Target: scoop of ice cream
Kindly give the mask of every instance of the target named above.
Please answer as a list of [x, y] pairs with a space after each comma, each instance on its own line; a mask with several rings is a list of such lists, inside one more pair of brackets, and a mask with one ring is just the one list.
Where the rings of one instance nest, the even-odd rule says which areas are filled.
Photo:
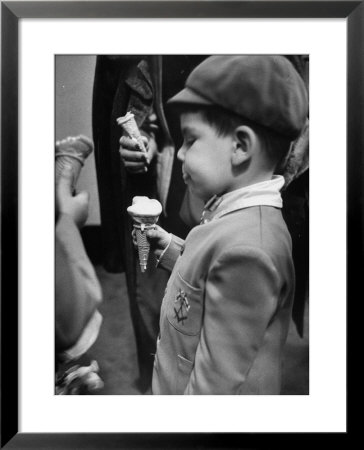
[[157, 200], [142, 196], [138, 196], [133, 198], [133, 204], [127, 208], [128, 213], [132, 216], [159, 216], [162, 211], [162, 207], [161, 203]]
[[149, 197], [145, 196], [134, 196], [132, 202], [132, 204], [134, 204], [138, 202], [146, 200], [150, 200]]

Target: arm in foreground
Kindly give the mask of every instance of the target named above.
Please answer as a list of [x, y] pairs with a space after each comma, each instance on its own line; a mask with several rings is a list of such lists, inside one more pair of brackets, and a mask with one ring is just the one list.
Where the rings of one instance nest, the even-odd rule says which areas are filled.
[[[71, 193], [71, 172], [67, 168], [62, 174], [56, 189], [57, 201], [56, 200], [58, 219], [56, 224], [55, 243], [55, 258], [56, 262], [55, 281], [56, 302], [55, 311], [56, 333], [56, 349], [57, 353], [65, 351], [74, 346], [95, 314], [100, 318], [97, 308], [101, 301], [102, 297], [101, 289], [93, 267], [86, 253], [77, 224], [81, 227], [87, 218], [88, 196], [83, 193], [73, 197]], [[98, 328], [88, 335], [89, 343], [97, 338]], [[100, 324], [100, 319], [93, 321], [94, 327]]]

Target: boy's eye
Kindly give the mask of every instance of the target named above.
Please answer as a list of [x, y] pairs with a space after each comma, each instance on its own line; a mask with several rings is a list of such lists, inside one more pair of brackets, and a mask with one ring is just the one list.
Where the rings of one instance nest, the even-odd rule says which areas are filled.
[[186, 147], [188, 147], [192, 146], [196, 139], [194, 138], [188, 138], [184, 140], [184, 143]]

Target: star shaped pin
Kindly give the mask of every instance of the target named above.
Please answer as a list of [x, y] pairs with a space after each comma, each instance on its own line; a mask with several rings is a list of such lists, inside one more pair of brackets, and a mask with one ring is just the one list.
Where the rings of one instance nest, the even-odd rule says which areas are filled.
[[182, 322], [182, 325], [184, 325], [184, 321], [187, 319], [187, 315], [190, 308], [190, 305], [188, 301], [187, 294], [181, 289], [179, 289], [178, 293], [175, 300], [175, 303], [179, 303], [179, 307], [174, 307], [175, 317], [176, 318], [178, 322]]

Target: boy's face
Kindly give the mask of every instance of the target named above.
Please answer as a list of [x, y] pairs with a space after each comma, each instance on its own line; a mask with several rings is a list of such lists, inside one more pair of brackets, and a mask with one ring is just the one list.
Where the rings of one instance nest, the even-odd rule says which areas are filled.
[[182, 171], [184, 180], [194, 194], [204, 201], [208, 200], [215, 194], [219, 195], [228, 191], [233, 180], [231, 160], [231, 154], [234, 144], [234, 140], [232, 136], [218, 136], [214, 128], [209, 125], [198, 112], [181, 113], [181, 130], [184, 141], [182, 146], [178, 152], [178, 159], [183, 162]]

